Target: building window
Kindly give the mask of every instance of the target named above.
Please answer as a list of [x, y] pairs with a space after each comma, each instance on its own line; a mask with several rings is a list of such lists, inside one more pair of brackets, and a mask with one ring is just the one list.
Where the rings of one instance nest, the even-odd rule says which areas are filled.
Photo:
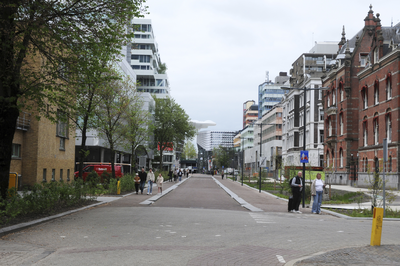
[[324, 119], [324, 111], [321, 109], [319, 109], [319, 117], [320, 121], [323, 121]]
[[331, 118], [329, 118], [328, 123], [329, 132], [329, 136], [332, 136], [332, 123]]
[[360, 57], [360, 66], [365, 67], [367, 64], [368, 58], [368, 54], [361, 54]]
[[52, 177], [51, 181], [55, 181], [55, 169], [52, 169]]
[[47, 182], [47, 170], [45, 167], [43, 170], [43, 177], [42, 182]]
[[340, 117], [340, 135], [343, 135], [344, 129], [343, 114], [342, 112], [339, 117]]
[[21, 145], [19, 144], [14, 144], [13, 142], [12, 147], [12, 159], [20, 159], [21, 157]]
[[327, 97], [327, 107], [330, 107], [330, 95], [328, 92]]
[[392, 135], [392, 131], [391, 114], [389, 113], [387, 113], [386, 118], [386, 135], [388, 143], [392, 142], [391, 141]]
[[377, 82], [374, 87], [374, 102], [375, 106], [377, 104], [379, 104], [379, 86]]
[[64, 180], [63, 179], [63, 169], [60, 169], [60, 181]]
[[367, 145], [367, 121], [366, 119], [368, 118], [364, 117], [363, 128], [363, 143], [366, 148]]
[[67, 169], [67, 181], [70, 181], [70, 169]]
[[326, 167], [329, 167], [330, 164], [329, 159], [329, 150], [326, 155]]
[[389, 76], [387, 79], [386, 88], [387, 101], [388, 100], [392, 98], [392, 91], [391, 80]]
[[59, 110], [57, 112], [57, 119], [56, 136], [60, 138], [60, 144], [59, 149], [61, 150], [65, 150], [65, 139], [68, 138], [68, 119], [67, 115], [63, 112]]
[[344, 99], [344, 91], [343, 87], [340, 87], [340, 101], [343, 101]]
[[388, 159], [388, 165], [387, 169], [388, 167], [387, 172], [391, 172], [392, 170], [392, 156], [390, 155]]
[[323, 156], [321, 153], [319, 156], [319, 167], [323, 167]]
[[332, 93], [332, 105], [335, 105], [336, 101], [335, 96], [335, 90], [333, 90]]
[[343, 168], [343, 151], [341, 148], [339, 153], [340, 161], [340, 168]]
[[362, 90], [362, 96], [363, 104], [363, 108], [366, 109], [368, 108], [368, 94], [367, 87], [363, 87]]
[[332, 149], [332, 169], [336, 168], [335, 167], [335, 161], [334, 152]]
[[322, 144], [324, 141], [324, 130], [319, 130], [320, 134], [320, 143]]
[[375, 157], [374, 160], [375, 167], [375, 171], [376, 173], [380, 172], [379, 169], [379, 161], [377, 157]]
[[379, 115], [375, 114], [374, 121], [373, 120], [374, 124], [373, 122], [374, 130], [373, 132], [374, 136], [374, 143], [375, 145], [379, 144], [379, 125], [378, 116]]

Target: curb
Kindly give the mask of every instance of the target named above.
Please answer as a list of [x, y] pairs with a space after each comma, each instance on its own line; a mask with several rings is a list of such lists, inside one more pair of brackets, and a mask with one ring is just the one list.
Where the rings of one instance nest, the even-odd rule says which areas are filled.
[[213, 177], [212, 177], [215, 182], [229, 195], [235, 200], [243, 207], [253, 212], [263, 212], [263, 210], [256, 207], [250, 204], [244, 200], [234, 193]]
[[158, 194], [144, 201], [139, 203], [140, 204], [145, 205], [149, 205], [154, 204], [154, 202], [158, 200], [172, 191], [182, 184], [187, 180], [193, 176], [190, 176], [171, 186], [162, 193], [164, 194]]

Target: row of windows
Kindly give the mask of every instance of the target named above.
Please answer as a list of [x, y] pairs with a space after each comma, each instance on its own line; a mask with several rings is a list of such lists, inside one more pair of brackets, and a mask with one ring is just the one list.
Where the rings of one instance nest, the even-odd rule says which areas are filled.
[[[47, 182], [47, 170], [45, 167], [43, 170], [43, 176], [42, 180], [43, 182]], [[52, 169], [51, 176], [51, 181], [56, 181], [56, 169]], [[59, 181], [63, 181], [64, 179], [64, 169], [60, 169], [59, 176]], [[66, 181], [70, 181], [70, 169], [67, 169], [66, 177]]]
[[166, 87], [167, 85], [167, 81], [163, 79], [159, 79], [143, 78], [139, 78], [138, 80], [139, 86], [149, 86]]
[[133, 24], [133, 28], [135, 32], [136, 31], [151, 32], [152, 30], [152, 25], [150, 24]]
[[151, 39], [151, 35], [149, 34], [134, 34], [134, 38], [139, 39]]
[[139, 60], [139, 62], [144, 63], [149, 63], [151, 59], [151, 56], [149, 55], [140, 55], [132, 54], [131, 57], [132, 60]]
[[137, 91], [140, 92], [156, 93], [159, 94], [165, 94], [168, 92], [164, 89], [144, 89], [138, 88]]
[[131, 65], [132, 69], [143, 70], [152, 70], [152, 67], [147, 65]]
[[[361, 164], [359, 170], [365, 172], [370, 172], [371, 170], [369, 167], [368, 160], [365, 156], [363, 159], [362, 157], [360, 164]], [[331, 154], [332, 158], [332, 163], [330, 160], [330, 155], [329, 150], [326, 155], [327, 168], [328, 167], [332, 166], [333, 169], [335, 166], [335, 162], [334, 154], [333, 150]], [[393, 165], [392, 162], [392, 156], [390, 155], [387, 162], [386, 161], [385, 170], [387, 172], [392, 172]], [[344, 167], [344, 162], [343, 149], [340, 149], [339, 154], [339, 167], [342, 168]], [[379, 160], [376, 156], [374, 159], [374, 171], [377, 172], [382, 172], [380, 171], [384, 169], [380, 169], [379, 164]]]
[[147, 44], [132, 44], [131, 49], [138, 50], [152, 50], [151, 46]]

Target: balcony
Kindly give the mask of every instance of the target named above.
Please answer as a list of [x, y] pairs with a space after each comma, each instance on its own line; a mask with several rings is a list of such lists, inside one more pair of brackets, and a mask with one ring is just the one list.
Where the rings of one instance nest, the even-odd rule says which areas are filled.
[[23, 130], [23, 131], [27, 131], [30, 127], [30, 118], [31, 114], [24, 112], [20, 112], [20, 114], [17, 120], [16, 127], [16, 129]]

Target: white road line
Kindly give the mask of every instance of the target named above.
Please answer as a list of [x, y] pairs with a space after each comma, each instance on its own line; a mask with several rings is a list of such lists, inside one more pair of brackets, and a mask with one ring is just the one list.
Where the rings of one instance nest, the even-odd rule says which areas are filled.
[[276, 255], [277, 258], [279, 262], [283, 263], [287, 263], [286, 262], [282, 256], [278, 255]]

